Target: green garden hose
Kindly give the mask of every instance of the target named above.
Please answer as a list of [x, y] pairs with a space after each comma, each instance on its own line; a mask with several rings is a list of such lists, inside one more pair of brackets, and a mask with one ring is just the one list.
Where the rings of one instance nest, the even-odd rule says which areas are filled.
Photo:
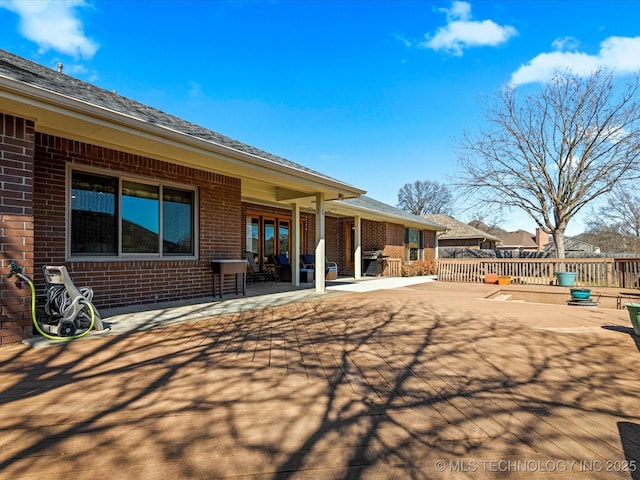
[[31, 290], [32, 298], [32, 319], [34, 326], [39, 333], [47, 339], [56, 340], [71, 340], [80, 338], [84, 336], [93, 328], [95, 321], [95, 313], [91, 303], [80, 301], [89, 309], [91, 316], [91, 322], [88, 328], [83, 332], [79, 334], [70, 336], [61, 336], [49, 334], [43, 331], [38, 322], [36, 316], [36, 295], [35, 288], [32, 281], [22, 273], [17, 273], [17, 276], [28, 283]]

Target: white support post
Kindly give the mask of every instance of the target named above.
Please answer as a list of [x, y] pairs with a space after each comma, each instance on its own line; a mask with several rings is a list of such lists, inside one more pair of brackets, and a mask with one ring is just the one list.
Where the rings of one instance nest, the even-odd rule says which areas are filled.
[[354, 275], [355, 279], [360, 279], [362, 276], [362, 262], [361, 229], [361, 216], [354, 216], [354, 243], [355, 241], [354, 250]]
[[291, 272], [292, 284], [296, 287], [300, 285], [300, 270], [301, 242], [300, 219], [300, 207], [298, 203], [292, 203], [292, 218], [291, 233], [292, 237], [291, 254], [290, 262], [292, 271]]
[[325, 244], [325, 202], [323, 193], [316, 193], [316, 210], [315, 214], [316, 218], [316, 237], [315, 260], [315, 289], [317, 293], [325, 293], [325, 257], [326, 253]]

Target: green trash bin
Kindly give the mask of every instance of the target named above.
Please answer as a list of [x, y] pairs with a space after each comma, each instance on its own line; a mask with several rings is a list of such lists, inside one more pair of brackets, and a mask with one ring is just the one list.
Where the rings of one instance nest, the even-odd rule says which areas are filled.
[[626, 306], [629, 313], [631, 323], [632, 323], [635, 335], [640, 336], [640, 303], [627, 303]]

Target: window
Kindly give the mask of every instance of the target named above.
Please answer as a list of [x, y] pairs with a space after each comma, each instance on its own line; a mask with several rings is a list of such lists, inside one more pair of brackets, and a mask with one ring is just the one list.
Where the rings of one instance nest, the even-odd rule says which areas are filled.
[[259, 239], [260, 223], [259, 218], [251, 217], [246, 217], [246, 251], [253, 253], [255, 259], [257, 260], [259, 255]]
[[423, 251], [424, 245], [423, 232], [419, 230], [410, 228], [405, 228], [405, 246], [406, 254], [405, 252], [406, 261], [410, 261], [419, 260], [423, 259]]
[[159, 192], [159, 187], [127, 181], [122, 181], [122, 188], [122, 253], [157, 253], [159, 244], [159, 230], [160, 226], [159, 215], [160, 211]]
[[289, 222], [283, 221], [279, 221], [279, 247], [278, 249], [279, 253], [284, 253], [288, 255], [289, 249]]
[[154, 183], [83, 172], [73, 170], [71, 174], [71, 206], [70, 251], [72, 256], [195, 256], [195, 191]]
[[267, 263], [269, 256], [279, 253], [275, 249], [275, 220], [267, 220], [265, 219], [263, 223], [263, 261]]
[[117, 179], [95, 175], [74, 172], [72, 179], [71, 206], [71, 253], [83, 255], [117, 255], [118, 218], [116, 214], [118, 196], [118, 184]]
[[194, 207], [195, 203], [194, 192], [166, 187], [163, 190], [163, 200], [162, 204], [163, 216], [163, 253], [177, 255], [194, 255]]

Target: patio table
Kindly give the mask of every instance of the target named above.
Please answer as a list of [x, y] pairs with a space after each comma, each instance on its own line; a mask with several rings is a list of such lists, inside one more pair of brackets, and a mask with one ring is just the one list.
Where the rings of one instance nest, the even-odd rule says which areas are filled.
[[244, 259], [212, 259], [213, 279], [213, 293], [214, 299], [217, 295], [217, 280], [219, 277], [220, 283], [220, 299], [223, 295], [224, 277], [226, 275], [235, 275], [235, 293], [238, 294], [238, 275], [242, 275], [241, 279], [242, 285], [242, 294], [246, 296], [246, 275], [247, 261]]

